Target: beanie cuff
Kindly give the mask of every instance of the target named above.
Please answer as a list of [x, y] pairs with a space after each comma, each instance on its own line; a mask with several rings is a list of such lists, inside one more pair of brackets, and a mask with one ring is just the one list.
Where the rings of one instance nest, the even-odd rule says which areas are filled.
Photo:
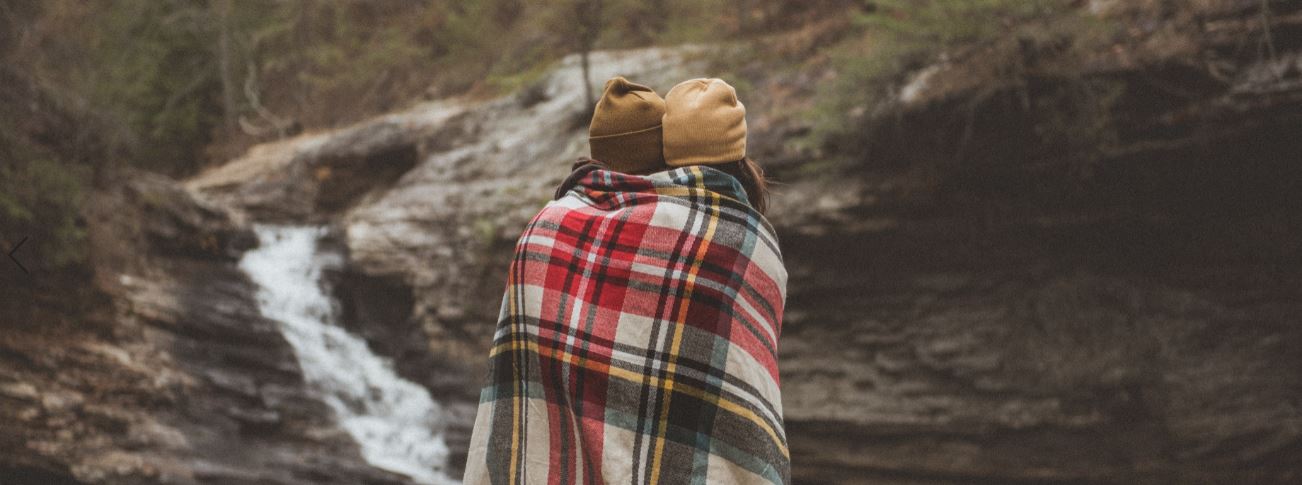
[[665, 167], [662, 149], [662, 127], [658, 125], [650, 128], [626, 133], [589, 137], [590, 150], [592, 158], [602, 162], [615, 171], [626, 173], [641, 173], [659, 170]]
[[[694, 165], [715, 165], [735, 162], [745, 158], [746, 154], [744, 142], [718, 146], [716, 150], [686, 149], [675, 150], [667, 146], [665, 148], [665, 164], [671, 167], [680, 167]], [[679, 154], [673, 152], [684, 152]]]

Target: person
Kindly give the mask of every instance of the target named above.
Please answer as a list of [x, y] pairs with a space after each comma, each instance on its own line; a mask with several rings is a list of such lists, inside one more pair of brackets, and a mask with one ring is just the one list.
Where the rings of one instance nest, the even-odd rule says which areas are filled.
[[[788, 279], [774, 231], [761, 212], [768, 199], [761, 170], [746, 155], [745, 108], [730, 85], [718, 79], [697, 79], [678, 84], [666, 96], [661, 120], [645, 116], [657, 107], [653, 91], [632, 91], [639, 100], [620, 108], [621, 80], [608, 83], [592, 119], [590, 146], [597, 159], [579, 165], [559, 188], [558, 195], [527, 226], [516, 247], [490, 356], [490, 381], [483, 390], [473, 431], [464, 481], [468, 484], [568, 483], [675, 484], [789, 483], [789, 456], [783, 424], [776, 353]], [[663, 169], [639, 175], [631, 155], [643, 152], [637, 142], [604, 144], [606, 133], [655, 133], [662, 132]], [[618, 126], [606, 125], [625, 116], [640, 120]]]
[[[607, 81], [603, 90], [603, 94], [596, 105], [589, 128], [589, 142], [591, 158], [603, 162], [611, 170], [629, 174], [647, 174], [667, 169], [663, 156], [662, 143], [662, 121], [665, 111], [665, 101], [652, 89], [618, 76]], [[590, 159], [579, 159], [583, 162]]]

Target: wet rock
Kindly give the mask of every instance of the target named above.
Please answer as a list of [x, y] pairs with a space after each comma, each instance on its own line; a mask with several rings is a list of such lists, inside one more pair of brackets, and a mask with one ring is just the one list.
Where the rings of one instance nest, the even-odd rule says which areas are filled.
[[76, 320], [46, 319], [38, 326], [8, 326], [0, 337], [0, 478], [4, 484], [268, 484], [404, 484], [409, 479], [368, 466], [348, 437], [334, 423], [331, 411], [306, 389], [295, 359], [273, 322], [260, 317], [254, 298], [254, 287], [235, 266], [239, 253], [250, 246], [248, 229], [233, 223], [224, 211], [197, 200], [174, 181], [144, 174], [129, 174], [92, 195], [87, 217], [98, 298], [87, 303], [69, 298], [68, 305], [88, 305], [89, 313]]

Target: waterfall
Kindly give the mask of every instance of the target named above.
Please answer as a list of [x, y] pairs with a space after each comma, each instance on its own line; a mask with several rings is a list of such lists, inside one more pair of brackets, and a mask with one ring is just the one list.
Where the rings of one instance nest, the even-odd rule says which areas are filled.
[[440, 430], [443, 425], [442, 410], [423, 387], [399, 377], [389, 361], [372, 353], [364, 340], [345, 331], [336, 321], [336, 306], [323, 288], [322, 269], [343, 263], [340, 255], [317, 251], [317, 243], [324, 229], [309, 227], [288, 227], [255, 225], [260, 247], [245, 254], [239, 265], [258, 286], [258, 305], [263, 316], [278, 322], [286, 339], [291, 345], [310, 389], [317, 393], [333, 410], [341, 426], [358, 444], [363, 458], [373, 466], [409, 476], [418, 483], [434, 485], [456, 483], [444, 474], [448, 450]]

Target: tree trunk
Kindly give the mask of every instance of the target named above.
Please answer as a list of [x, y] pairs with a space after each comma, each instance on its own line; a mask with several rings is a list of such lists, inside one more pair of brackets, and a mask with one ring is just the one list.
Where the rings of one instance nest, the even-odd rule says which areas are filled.
[[588, 109], [592, 109], [595, 105], [595, 100], [590, 77], [590, 66], [589, 57], [590, 49], [584, 49], [581, 54], [581, 67], [586, 100]]
[[665, 0], [649, 0], [650, 11], [650, 15], [648, 15], [647, 22], [653, 35], [658, 36], [664, 33], [667, 27], [666, 19], [669, 14]]
[[593, 49], [602, 29], [603, 13], [603, 0], [579, 0], [574, 4], [576, 17], [579, 24], [579, 32], [577, 38], [581, 64], [582, 78], [587, 105], [587, 109], [592, 109], [596, 102], [590, 77], [590, 54]]
[[237, 111], [236, 102], [236, 88], [232, 68], [231, 37], [230, 20], [231, 0], [219, 0], [213, 5], [218, 9], [219, 35], [218, 49], [219, 75], [222, 89], [223, 117], [225, 126], [228, 130], [235, 128]]

